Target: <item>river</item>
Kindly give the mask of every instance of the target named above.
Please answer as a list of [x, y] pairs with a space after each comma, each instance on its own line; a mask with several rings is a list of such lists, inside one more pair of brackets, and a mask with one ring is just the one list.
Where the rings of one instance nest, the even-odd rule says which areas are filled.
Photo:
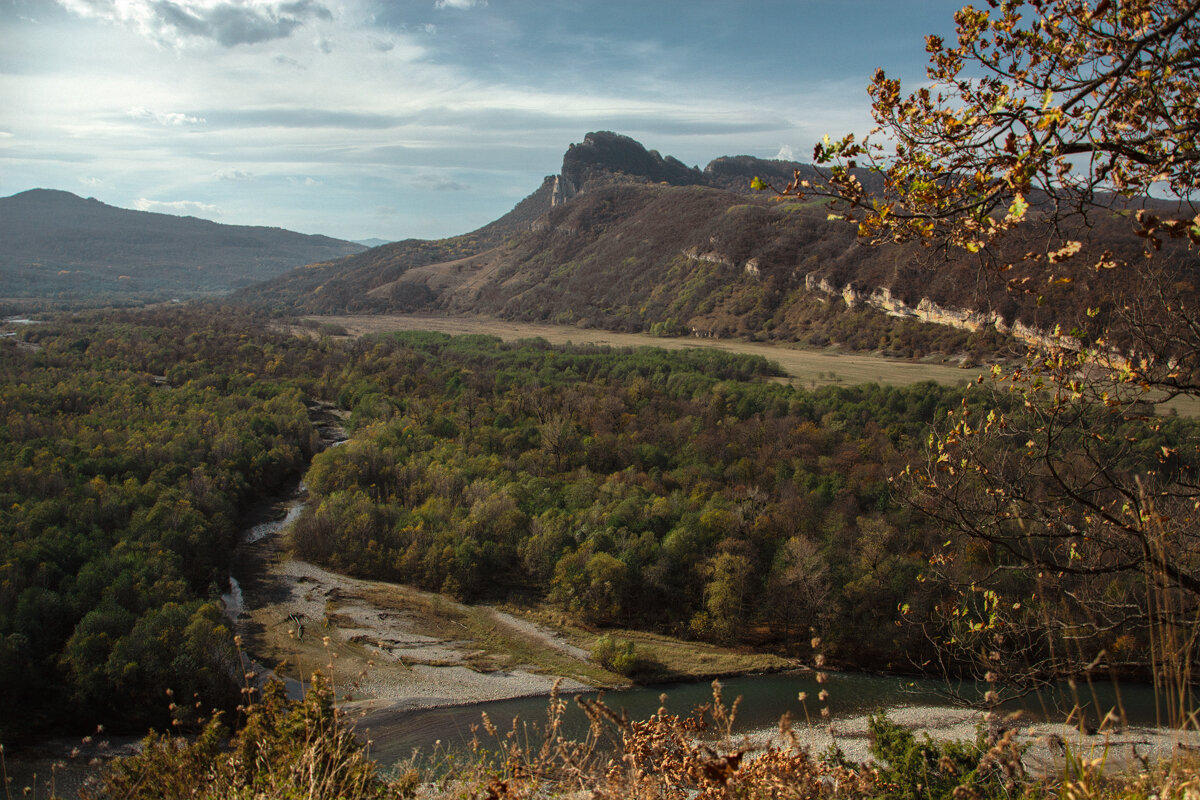
[[[824, 728], [884, 710], [894, 715], [899, 709], [931, 712], [904, 715], [908, 719], [935, 719], [955, 714], [943, 681], [858, 673], [828, 673], [826, 683], [818, 684], [812, 672], [734, 677], [721, 682], [723, 699], [727, 706], [740, 696], [735, 732], [748, 734], [775, 729], [786, 711], [798, 728], [815, 727]], [[483, 711], [503, 733], [515, 719], [537, 725], [546, 719], [547, 699], [543, 696], [439, 708], [369, 713], [356, 723], [364, 738], [371, 739], [371, 756], [385, 766], [405, 761], [416, 750], [429, 754], [436, 746], [449, 751], [465, 750], [471, 743], [473, 726], [479, 725]], [[649, 686], [603, 693], [603, 701], [612, 709], [626, 712], [631, 719], [644, 719], [657, 712], [664, 694], [669, 712], [685, 716], [697, 707], [712, 700], [712, 684], [705, 682]], [[1005, 712], [1020, 710], [1023, 724], [1063, 720], [1076, 700], [1087, 709], [1087, 718], [1093, 723], [1118, 704], [1117, 694], [1110, 683], [1098, 683], [1094, 687], [1080, 686], [1074, 692], [1064, 685], [1055, 697], [1034, 697], [1006, 705]], [[1120, 698], [1129, 726], [1156, 727], [1153, 689], [1147, 685], [1120, 686]], [[581, 736], [587, 731], [587, 719], [575, 703], [569, 703], [564, 729], [568, 735]], [[973, 722], [960, 727], [958, 735], [973, 736]], [[823, 704], [817, 698], [822, 688], [828, 692], [828, 701]], [[821, 705], [827, 705], [831, 715], [827, 720], [820, 715]], [[957, 719], [969, 718], [965, 708]], [[808, 696], [804, 703], [799, 698], [801, 691]]]

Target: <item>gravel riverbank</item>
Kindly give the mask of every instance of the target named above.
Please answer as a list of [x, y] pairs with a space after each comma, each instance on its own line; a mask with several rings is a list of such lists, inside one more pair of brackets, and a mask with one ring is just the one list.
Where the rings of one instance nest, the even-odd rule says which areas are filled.
[[[1068, 755], [1085, 763], [1100, 760], [1107, 774], [1141, 770], [1150, 764], [1185, 753], [1193, 753], [1200, 748], [1200, 731], [1183, 731], [1145, 727], [1114, 727], [1111, 731], [1089, 734], [1070, 725], [1059, 723], [1022, 724], [1018, 721], [1014, 723], [1018, 742], [1025, 748], [1023, 763], [1029, 774], [1051, 776], [1063, 773]], [[923, 706], [897, 706], [884, 710], [892, 721], [912, 730], [920, 737], [926, 735], [935, 741], [974, 740], [980, 725], [984, 724], [984, 712], [951, 707]], [[792, 725], [799, 744], [815, 755], [827, 753], [835, 744], [851, 762], [870, 761], [868, 715], [835, 720], [834, 725], [800, 722]], [[787, 742], [777, 729], [762, 729], [746, 737], [750, 746], [761, 749], [769, 745], [786, 746]]]

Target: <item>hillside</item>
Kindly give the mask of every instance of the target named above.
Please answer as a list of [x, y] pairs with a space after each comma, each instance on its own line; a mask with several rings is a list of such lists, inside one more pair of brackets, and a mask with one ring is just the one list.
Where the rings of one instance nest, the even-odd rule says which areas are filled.
[[[782, 186], [796, 170], [812, 175], [812, 166], [743, 156], [718, 158], [701, 171], [647, 149], [630, 138], [610, 133], [593, 133], [567, 150], [561, 170], [507, 216], [472, 234], [434, 242], [411, 240], [298, 270], [244, 291], [240, 296], [276, 310], [305, 313], [446, 311], [673, 335], [736, 336], [839, 345], [917, 358], [931, 351], [990, 350], [1009, 332], [1027, 340], [1060, 324], [1066, 329], [1109, 321], [1127, 297], [1145, 289], [1145, 276], [1123, 270], [1100, 276], [1067, 263], [1057, 275], [1071, 279], [1049, 285], [1019, 264], [1026, 252], [1043, 252], [1055, 238], [1067, 235], [1088, 241], [1086, 254], [1110, 250], [1131, 263], [1139, 262], [1142, 245], [1124, 211], [1089, 220], [1087, 228], [1054, 231], [1035, 218], [1007, 242], [1000, 258], [1019, 265], [1003, 273], [966, 254], [955, 256], [918, 246], [868, 247], [857, 241], [855, 227], [829, 218], [823, 202], [783, 202], [749, 187], [755, 175]], [[1196, 265], [1168, 245], [1156, 264], [1167, 269], [1176, 288], [1190, 280]], [[945, 327], [980, 331], [973, 341]], [[1101, 308], [1100, 318], [1088, 317], [1088, 308]]]
[[0, 199], [0, 280], [6, 298], [92, 299], [98, 296], [113, 298], [170, 298], [220, 294], [263, 280], [303, 264], [347, 255], [367, 249], [360, 245], [323, 236], [306, 235], [277, 228], [224, 225], [202, 219], [123, 209], [62, 191], [35, 189]]

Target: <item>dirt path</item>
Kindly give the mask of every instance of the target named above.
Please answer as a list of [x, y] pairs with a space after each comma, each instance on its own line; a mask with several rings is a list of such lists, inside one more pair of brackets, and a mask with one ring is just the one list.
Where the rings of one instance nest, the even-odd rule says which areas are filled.
[[492, 608], [491, 612], [498, 623], [538, 643], [542, 646], [562, 653], [568, 657], [580, 661], [589, 661], [589, 655], [585, 650], [566, 641], [560, 634], [548, 630], [529, 621], [520, 619], [498, 609]]

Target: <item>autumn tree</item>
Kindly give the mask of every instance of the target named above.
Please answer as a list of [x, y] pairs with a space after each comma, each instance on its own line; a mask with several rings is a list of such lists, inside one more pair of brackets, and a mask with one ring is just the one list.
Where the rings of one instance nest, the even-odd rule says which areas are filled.
[[[821, 175], [779, 189], [789, 195], [831, 197], [835, 216], [857, 223], [859, 235], [875, 244], [920, 241], [993, 271], [1015, 295], [1083, 275], [1094, 288], [1080, 330], [1048, 329], [1021, 368], [995, 370], [932, 437], [928, 462], [911, 467], [904, 481], [916, 505], [959, 535], [931, 559], [931, 570], [959, 583], [961, 591], [948, 595], [934, 633], [954, 657], [1027, 687], [1066, 671], [1106, 665], [1185, 671], [1200, 660], [1194, 636], [1183, 635], [1200, 613], [1200, 463], [1195, 425], [1154, 414], [1166, 401], [1200, 398], [1200, 330], [1195, 284], [1200, 226], [1195, 204], [1200, 186], [1200, 3], [1195, 0], [988, 0], [987, 9], [964, 8], [956, 14], [956, 41], [927, 36], [929, 84], [906, 95], [899, 81], [878, 70], [869, 86], [877, 128], [865, 138], [826, 139], [814, 149]], [[1115, 220], [1145, 244], [1132, 258], [1089, 239], [1089, 232]], [[1044, 248], [1014, 258], [1011, 242], [1033, 228], [1046, 240]], [[1175, 248], [1172, 270], [1154, 255]]]

